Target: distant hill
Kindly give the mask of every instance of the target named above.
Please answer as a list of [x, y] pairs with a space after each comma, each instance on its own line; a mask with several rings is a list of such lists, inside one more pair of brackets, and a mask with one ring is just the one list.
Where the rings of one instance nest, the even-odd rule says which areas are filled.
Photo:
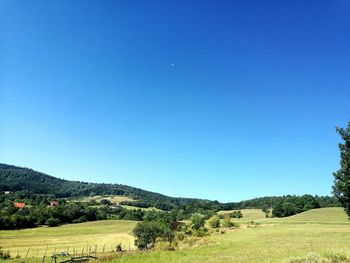
[[54, 196], [58, 198], [75, 197], [99, 195], [123, 195], [128, 196], [139, 201], [132, 201], [124, 204], [143, 208], [150, 207], [155, 207], [162, 210], [168, 210], [179, 209], [185, 212], [205, 210], [211, 210], [215, 211], [251, 208], [256, 208], [260, 209], [277, 207], [275, 205], [286, 203], [294, 203], [299, 207], [297, 212], [305, 211], [313, 208], [339, 206], [338, 202], [334, 197], [326, 196], [314, 196], [309, 195], [297, 196], [292, 195], [266, 197], [256, 198], [239, 202], [221, 203], [214, 201], [191, 198], [177, 198], [164, 195], [121, 184], [111, 184], [93, 183], [64, 180], [31, 169], [5, 164], [0, 164], [0, 192], [7, 191], [28, 191], [35, 194], [42, 194]]
[[31, 169], [5, 164], [0, 164], [0, 191], [29, 191], [36, 194], [46, 194], [61, 198], [77, 196], [102, 195], [125, 195], [142, 201], [132, 203], [136, 206], [139, 205], [143, 207], [152, 206], [164, 210], [170, 210], [176, 207], [188, 205], [199, 207], [206, 209], [218, 209], [218, 202], [206, 200], [190, 198], [176, 198], [120, 184], [112, 184], [92, 183], [75, 181], [63, 180]]

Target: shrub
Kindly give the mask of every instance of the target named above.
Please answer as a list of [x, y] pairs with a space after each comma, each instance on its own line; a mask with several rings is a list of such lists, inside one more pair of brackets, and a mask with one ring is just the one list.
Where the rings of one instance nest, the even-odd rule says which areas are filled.
[[224, 217], [223, 225], [224, 227], [229, 228], [233, 226], [233, 223], [231, 222], [231, 218], [229, 214], [226, 214]]
[[185, 234], [182, 232], [178, 232], [176, 235], [176, 239], [180, 241], [183, 241], [185, 238]]
[[233, 218], [242, 218], [243, 216], [242, 212], [239, 210], [237, 211], [235, 211], [230, 214], [230, 217]]
[[116, 247], [116, 252], [123, 252], [122, 246], [121, 243], [118, 243]]
[[46, 221], [46, 224], [50, 227], [55, 227], [59, 225], [60, 224], [60, 220], [52, 217], [50, 218]]
[[194, 213], [191, 218], [192, 226], [193, 229], [196, 230], [204, 226], [205, 220], [205, 219], [204, 215], [203, 215], [199, 213]]
[[107, 199], [102, 199], [100, 202], [101, 205], [108, 205], [108, 206], [112, 205], [111, 201]]
[[211, 217], [208, 222], [210, 226], [210, 227], [215, 228], [219, 228], [220, 226], [220, 219], [219, 217], [215, 215], [216, 216]]
[[328, 253], [324, 253], [323, 256], [331, 262], [333, 263], [348, 262], [349, 259], [348, 258], [346, 255], [338, 252], [326, 252]]
[[207, 235], [207, 231], [209, 231], [204, 227], [202, 227], [198, 229], [193, 232], [193, 236], [199, 237], [203, 237]]
[[10, 259], [10, 255], [9, 251], [6, 251], [2, 250], [1, 246], [0, 249], [0, 259], [5, 259], [3, 260]]

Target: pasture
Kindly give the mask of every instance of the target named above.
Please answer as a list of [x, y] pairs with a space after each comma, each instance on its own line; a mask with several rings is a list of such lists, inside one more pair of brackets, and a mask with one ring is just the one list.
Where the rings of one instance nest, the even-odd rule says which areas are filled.
[[121, 243], [122, 247], [126, 249], [134, 249], [134, 240], [131, 233], [137, 222], [133, 221], [115, 220], [107, 220], [103, 221], [99, 221], [75, 224], [70, 224], [52, 228], [48, 227], [41, 227], [29, 229], [17, 230], [0, 230], [0, 244], [4, 250], [10, 250], [11, 257], [15, 257], [17, 254], [23, 259], [28, 252], [27, 258], [38, 257], [42, 257], [47, 249], [47, 255], [52, 255], [53, 251], [59, 252], [64, 251], [80, 253], [84, 250], [85, 254], [90, 247], [94, 252], [97, 248], [97, 252], [110, 251], [115, 248], [118, 243]]
[[311, 262], [350, 262], [350, 224], [345, 214], [341, 208], [324, 208], [309, 211], [288, 218], [276, 219], [268, 219], [262, 218], [257, 211], [249, 211], [251, 219], [258, 223], [253, 225], [248, 224], [242, 225], [239, 229], [227, 231], [225, 234], [215, 233], [204, 239], [207, 239], [207, 245], [195, 247], [188, 249], [173, 251], [161, 251], [157, 250], [146, 253], [136, 253], [109, 261], [109, 263], [127, 263], [146, 262], [193, 263], [208, 262], [216, 263], [239, 262], [288, 262], [292, 263]]
[[[244, 216], [242, 219], [234, 219], [233, 221], [239, 220], [241, 228], [228, 230], [224, 234], [214, 231], [209, 236], [202, 238], [200, 242], [195, 243], [189, 248], [170, 251], [155, 249], [149, 252], [138, 252], [134, 250], [120, 257], [103, 261], [109, 263], [145, 263], [149, 262], [156, 263], [194, 263], [207, 262], [211, 263], [242, 262], [282, 262], [289, 263], [312, 262], [350, 262], [350, 222], [341, 208], [322, 208], [308, 211], [288, 218], [265, 218], [263, 213], [254, 209], [241, 210]], [[55, 228], [42, 227], [34, 229], [0, 231], [0, 241], [3, 248], [11, 250], [12, 256], [16, 256], [17, 250], [23, 257], [30, 247], [28, 258], [37, 256], [37, 259], [30, 259], [29, 262], [40, 262], [40, 258], [48, 245], [48, 254], [53, 253], [54, 248], [56, 251], [77, 249], [82, 250], [97, 245], [97, 250], [101, 252], [105, 243], [105, 250], [111, 251], [120, 242], [125, 249], [134, 249], [131, 232], [136, 223], [132, 221], [116, 221], [108, 220], [78, 224], [66, 225]], [[256, 223], [251, 223], [252, 219]]]
[[95, 200], [96, 202], [100, 202], [101, 200], [106, 199], [110, 201], [110, 202], [114, 204], [118, 204], [123, 201], [135, 201], [135, 200], [127, 196], [121, 195], [93, 195], [95, 196], [83, 197], [76, 197], [67, 199], [68, 201], [77, 202], [86, 202], [86, 203], [90, 201]]
[[[78, 202], [87, 203], [93, 200], [99, 203], [101, 200], [105, 199], [109, 201], [113, 204], [115, 204], [120, 205], [120, 202], [125, 201], [138, 201], [127, 196], [121, 195], [93, 195], [95, 196], [83, 197], [76, 197], [67, 199], [67, 201], [74, 202]], [[145, 211], [161, 211], [161, 210], [154, 207], [142, 208], [134, 206], [126, 205], [121, 205], [122, 207], [126, 209], [133, 210], [137, 210], [139, 209]]]

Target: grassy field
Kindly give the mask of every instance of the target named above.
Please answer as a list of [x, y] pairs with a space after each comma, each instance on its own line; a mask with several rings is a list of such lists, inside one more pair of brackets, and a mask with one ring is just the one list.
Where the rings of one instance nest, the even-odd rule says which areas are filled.
[[[211, 262], [215, 263], [238, 262], [332, 262], [350, 262], [345, 260], [346, 256], [350, 260], [350, 223], [341, 208], [325, 208], [310, 211], [287, 218], [279, 219], [268, 219], [262, 218], [257, 211], [241, 211], [250, 213], [250, 219], [260, 224], [256, 225], [242, 225], [239, 229], [230, 231], [224, 234], [215, 233], [208, 237], [206, 237], [208, 245], [183, 250], [173, 251], [153, 251], [149, 253], [136, 253], [109, 261], [111, 263], [124, 263], [149, 262], [188, 263]], [[319, 259], [323, 257], [326, 261]]]
[[94, 195], [96, 196], [82, 197], [68, 199], [68, 201], [83, 202], [88, 202], [92, 200], [95, 200], [96, 202], [100, 202], [101, 200], [106, 199], [110, 201], [110, 202], [114, 204], [118, 204], [123, 201], [135, 201], [135, 200], [129, 197], [122, 195]]
[[77, 252], [81, 253], [83, 249], [86, 251], [89, 246], [93, 250], [102, 251], [104, 245], [105, 252], [114, 249], [117, 244], [121, 243], [124, 248], [128, 248], [134, 249], [134, 240], [131, 232], [137, 222], [132, 221], [114, 220], [108, 220], [104, 221], [100, 221], [65, 225], [58, 227], [51, 228], [47, 227], [42, 227], [30, 229], [0, 231], [0, 244], [4, 250], [9, 250], [13, 258], [18, 254], [23, 258], [28, 251], [28, 258], [35, 257], [40, 257], [44, 254], [47, 246], [47, 255], [51, 255], [56, 249], [56, 252], [65, 251], [73, 252], [73, 248]]
[[[86, 203], [92, 200], [94, 200], [99, 203], [101, 200], [106, 199], [110, 201], [110, 202], [114, 204], [118, 204], [123, 201], [136, 201], [136, 200], [126, 196], [120, 195], [94, 195], [96, 196], [82, 197], [68, 199], [68, 201], [75, 202], [86, 202]], [[133, 210], [134, 209], [140, 209], [144, 211], [161, 211], [161, 210], [154, 207], [145, 208], [141, 208], [133, 206], [125, 205], [120, 205], [123, 207], [127, 209]]]
[[133, 206], [125, 205], [121, 205], [122, 207], [130, 210], [139, 209], [143, 211], [163, 211], [154, 207], [142, 208]]
[[[202, 242], [195, 243], [191, 249], [184, 249], [172, 251], [154, 250], [146, 253], [132, 252], [115, 259], [103, 262], [114, 263], [134, 263], [139, 262], [166, 263], [194, 263], [207, 262], [211, 263], [246, 262], [345, 262], [344, 257], [350, 259], [350, 223], [342, 209], [338, 208], [325, 208], [308, 211], [291, 217], [278, 219], [272, 218], [265, 218], [264, 214], [256, 209], [242, 210], [244, 217], [240, 220], [241, 228], [229, 230], [224, 234], [216, 231], [209, 236], [202, 238]], [[99, 252], [106, 243], [106, 250], [112, 250], [120, 241], [125, 249], [130, 245], [133, 249], [133, 237], [129, 234], [137, 222], [127, 221], [101, 221], [71, 225], [66, 225], [56, 228], [41, 227], [43, 228], [9, 231], [0, 231], [0, 243], [5, 249], [9, 247], [14, 257], [19, 250], [22, 258], [30, 247], [29, 256], [42, 255], [47, 244], [51, 254], [54, 248], [58, 251], [76, 248], [85, 250], [88, 245], [93, 247], [97, 245]], [[329, 258], [326, 261], [316, 261], [317, 257]], [[295, 258], [309, 258], [309, 261], [295, 260]], [[251, 224], [252, 219], [256, 224]]]

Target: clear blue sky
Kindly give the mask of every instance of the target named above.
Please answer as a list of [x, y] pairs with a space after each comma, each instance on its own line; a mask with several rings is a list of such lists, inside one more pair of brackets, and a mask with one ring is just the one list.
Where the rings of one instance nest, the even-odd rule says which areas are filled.
[[338, 168], [339, 156], [337, 144], [340, 140], [335, 131], [335, 125], [345, 126], [350, 119], [350, 2], [346, 0], [296, 1], [113, 1], [87, 0], [33, 1], [1, 0], [0, 8], [0, 162], [28, 167], [65, 179], [126, 184], [173, 196], [195, 197], [231, 201], [269, 195], [296, 194], [331, 194], [332, 172]]

